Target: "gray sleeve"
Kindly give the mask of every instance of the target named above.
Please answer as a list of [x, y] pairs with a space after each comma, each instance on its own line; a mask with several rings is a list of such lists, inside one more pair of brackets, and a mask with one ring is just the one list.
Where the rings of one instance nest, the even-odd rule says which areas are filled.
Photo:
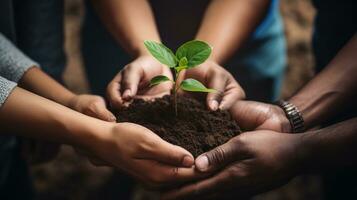
[[0, 107], [1, 107], [8, 97], [12, 91], [17, 85], [15, 82], [10, 81], [6, 79], [1, 76], [0, 77]]
[[39, 66], [39, 64], [35, 62], [28, 57], [24, 54], [8, 40], [5, 36], [0, 33], [0, 76], [1, 76], [9, 80], [14, 82], [18, 82], [26, 71], [30, 68], [36, 66], [40, 67]]

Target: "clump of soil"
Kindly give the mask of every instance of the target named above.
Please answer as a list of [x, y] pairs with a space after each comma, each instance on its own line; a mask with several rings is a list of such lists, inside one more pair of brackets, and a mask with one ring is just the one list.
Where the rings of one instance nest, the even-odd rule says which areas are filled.
[[205, 103], [195, 99], [179, 96], [177, 100], [178, 104], [178, 114], [176, 117], [172, 101], [172, 97], [168, 95], [153, 101], [147, 102], [140, 99], [136, 99], [131, 103], [129, 107], [119, 110], [117, 119], [121, 122], [130, 122], [139, 124], [151, 130], [165, 140], [173, 144], [181, 146], [191, 152], [195, 157], [224, 143], [241, 132], [239, 127], [227, 111], [209, 111], [206, 107]]

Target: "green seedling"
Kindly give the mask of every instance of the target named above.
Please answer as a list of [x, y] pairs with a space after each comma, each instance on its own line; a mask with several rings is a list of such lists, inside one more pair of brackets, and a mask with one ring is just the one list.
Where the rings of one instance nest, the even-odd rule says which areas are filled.
[[178, 80], [180, 73], [184, 70], [190, 69], [202, 63], [207, 60], [211, 53], [212, 49], [208, 44], [202, 41], [195, 40], [187, 42], [180, 46], [177, 50], [175, 54], [168, 48], [164, 45], [160, 43], [153, 41], [148, 41], [147, 39], [144, 43], [146, 47], [153, 57], [154, 57], [160, 62], [170, 68], [174, 70], [174, 80], [162, 75], [157, 76], [151, 79], [150, 83], [150, 87], [160, 84], [160, 83], [169, 81], [173, 83], [173, 87], [172, 91], [174, 96], [173, 102], [174, 100], [175, 112], [177, 116], [177, 91], [180, 89], [187, 91], [194, 92], [215, 92], [215, 89], [206, 88], [202, 83], [197, 80], [189, 78], [184, 80], [180, 82]]

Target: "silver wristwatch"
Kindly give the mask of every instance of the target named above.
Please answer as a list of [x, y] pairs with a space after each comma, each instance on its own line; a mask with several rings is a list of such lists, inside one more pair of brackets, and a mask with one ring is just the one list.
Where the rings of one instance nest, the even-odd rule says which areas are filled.
[[281, 107], [284, 110], [285, 114], [289, 121], [292, 129], [293, 134], [294, 133], [299, 133], [304, 132], [305, 129], [304, 122], [303, 118], [300, 112], [297, 107], [289, 102], [281, 100], [277, 102], [277, 105]]

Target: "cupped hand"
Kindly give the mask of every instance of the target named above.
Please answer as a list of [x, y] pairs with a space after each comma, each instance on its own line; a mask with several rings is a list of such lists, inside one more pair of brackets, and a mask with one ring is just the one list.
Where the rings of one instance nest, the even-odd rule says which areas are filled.
[[230, 73], [214, 61], [209, 60], [196, 67], [191, 69], [185, 70], [184, 75], [184, 79], [189, 78], [193, 78], [203, 83], [206, 87], [214, 89], [218, 92], [208, 93], [206, 98], [207, 106], [212, 110], [218, 110], [216, 109], [226, 110], [230, 108], [236, 101], [245, 98], [245, 92]]
[[228, 142], [217, 148], [198, 157], [195, 162], [198, 170], [205, 172], [212, 172], [222, 168], [223, 169], [207, 179], [187, 185], [164, 194], [162, 199], [218, 199], [245, 198], [272, 189], [288, 182], [292, 177], [296, 175], [299, 158], [297, 152], [300, 142], [300, 136], [292, 134], [279, 133], [271, 131], [256, 131], [254, 132], [246, 132], [232, 139]]
[[230, 112], [232, 116], [243, 130], [264, 130], [264, 129], [287, 133], [291, 132], [291, 126], [284, 112], [280, 107], [276, 105], [258, 102], [252, 101], [246, 101], [238, 101], [230, 108]]
[[105, 101], [102, 97], [94, 95], [76, 95], [69, 101], [68, 105], [71, 109], [75, 110], [89, 116], [97, 118], [103, 120], [111, 122], [115, 122], [116, 121], [116, 117], [107, 109]]
[[160, 63], [153, 57], [149, 55], [144, 55], [139, 57], [124, 67], [124, 69], [119, 72], [109, 84], [107, 88], [107, 95], [110, 102], [113, 107], [120, 107], [131, 100], [133, 97], [146, 99], [146, 100], [163, 96], [170, 93], [172, 86], [171, 82], [163, 83], [153, 87], [149, 87], [151, 79], [156, 76], [160, 75], [164, 75], [168, 77], [172, 80], [172, 74], [169, 68], [165, 66]]
[[178, 183], [193, 179], [201, 174], [194, 171], [194, 158], [190, 153], [181, 147], [173, 145], [163, 140], [158, 136], [146, 128], [132, 123], [121, 123], [112, 125], [110, 129], [102, 130], [97, 135], [101, 138], [96, 142], [90, 145], [89, 148], [84, 149], [89, 155], [94, 163], [95, 164], [112, 166], [125, 172], [133, 176], [148, 186], [156, 187], [169, 185]]

